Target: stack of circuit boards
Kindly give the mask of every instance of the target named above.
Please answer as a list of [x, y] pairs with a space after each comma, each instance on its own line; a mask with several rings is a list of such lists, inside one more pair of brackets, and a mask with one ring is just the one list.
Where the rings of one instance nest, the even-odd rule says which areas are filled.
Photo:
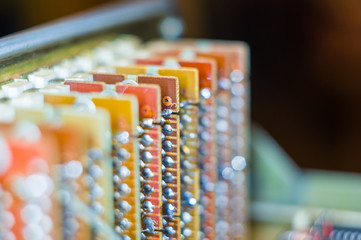
[[249, 82], [248, 49], [245, 43], [203, 40], [154, 41], [143, 44], [135, 36], [120, 36], [73, 56], [40, 65], [25, 73], [14, 73], [0, 86], [0, 239], [26, 239], [37, 240], [60, 239], [187, 239], [248, 239], [247, 206], [247, 173], [246, 166], [248, 138], [248, 94]]

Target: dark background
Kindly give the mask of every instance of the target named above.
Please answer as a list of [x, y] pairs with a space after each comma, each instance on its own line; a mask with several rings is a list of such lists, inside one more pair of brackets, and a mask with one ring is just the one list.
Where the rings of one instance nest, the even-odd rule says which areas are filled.
[[[361, 2], [357, 0], [344, 0], [340, 1], [328, 0], [272, 0], [179, 0], [179, 8], [187, 26], [185, 36], [237, 40], [243, 40], [249, 43], [252, 52], [251, 63], [252, 77], [252, 120], [262, 125], [280, 144], [293, 159], [303, 168], [311, 168], [357, 172], [361, 172], [361, 96]], [[0, 2], [0, 35], [2, 36], [95, 6], [109, 1], [103, 0], [64, 0], [60, 1], [48, 0], [13, 0]]]

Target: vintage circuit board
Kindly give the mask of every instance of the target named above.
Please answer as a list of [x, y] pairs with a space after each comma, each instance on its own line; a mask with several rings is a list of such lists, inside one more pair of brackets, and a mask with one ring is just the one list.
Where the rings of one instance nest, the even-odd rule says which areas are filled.
[[[2, 83], [0, 96], [0, 132], [0, 150], [5, 153], [0, 158], [0, 239], [193, 239], [248, 239], [247, 206], [247, 172], [246, 167], [248, 136], [248, 49], [243, 43], [193, 40], [167, 41], [154, 41], [142, 45], [136, 36], [121, 36], [109, 41], [103, 42], [76, 55], [36, 67]], [[52, 212], [40, 205], [41, 199], [48, 199]], [[31, 184], [47, 187], [52, 190], [33, 190]], [[19, 184], [29, 184], [29, 192], [20, 189]]]

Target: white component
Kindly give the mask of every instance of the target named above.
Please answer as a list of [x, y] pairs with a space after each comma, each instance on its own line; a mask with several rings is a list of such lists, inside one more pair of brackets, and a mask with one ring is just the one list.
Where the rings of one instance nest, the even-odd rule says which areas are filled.
[[134, 60], [132, 59], [118, 58], [120, 59], [116, 59], [112, 64], [114, 66], [125, 66], [134, 65], [136, 64]]
[[4, 123], [5, 122], [12, 122], [14, 120], [15, 116], [15, 110], [12, 106], [5, 104], [0, 104], [0, 122]]
[[138, 58], [142, 59], [149, 58], [151, 57], [151, 52], [145, 49], [138, 49], [134, 54], [132, 57], [136, 59], [140, 59]]
[[66, 93], [70, 93], [70, 87], [69, 85], [59, 84], [52, 84], [40, 90], [41, 93], [61, 93], [59, 94]]
[[66, 78], [65, 80], [68, 81], [75, 81], [92, 82], [93, 80], [93, 76], [92, 74], [84, 73], [77, 73], [71, 76]]
[[63, 79], [68, 77], [72, 75], [77, 72], [77, 68], [73, 61], [69, 60], [65, 60], [60, 63], [56, 65], [52, 68], [55, 73], [57, 78]]
[[95, 64], [95, 60], [92, 56], [91, 54], [85, 54], [78, 56], [74, 58], [74, 63], [78, 70], [82, 72], [89, 72], [94, 68]]
[[106, 66], [99, 66], [95, 67], [92, 71], [92, 72], [101, 73], [116, 73], [116, 69], [114, 67]]
[[191, 49], [193, 48], [185, 48], [179, 55], [180, 59], [185, 60], [193, 60], [196, 56], [195, 52]]
[[48, 82], [56, 78], [56, 76], [53, 70], [49, 69], [40, 69], [28, 75], [28, 78], [30, 82], [33, 82], [35, 88], [42, 88], [48, 85]]
[[148, 66], [147, 67], [147, 71], [146, 71], [148, 75], [159, 75], [158, 73], [159, 67], [157, 66], [150, 65]]
[[181, 67], [180, 64], [179, 64], [177, 59], [175, 58], [170, 57], [170, 58], [165, 59], [163, 63], [163, 66], [170, 68], [179, 68]]
[[11, 98], [17, 97], [21, 95], [24, 91], [28, 90], [34, 87], [34, 83], [33, 82], [29, 82], [25, 79], [15, 79], [14, 82], [4, 85], [2, 87], [3, 92], [6, 97]]
[[23, 93], [23, 94], [16, 98], [12, 98], [10, 102], [9, 102], [11, 106], [26, 108], [28, 107], [41, 108], [44, 106], [44, 97], [42, 94], [36, 93]]
[[113, 52], [112, 47], [110, 43], [105, 43], [101, 46], [96, 48], [93, 53], [94, 53], [95, 57], [100, 65], [109, 65], [113, 63], [115, 59], [115, 56]]
[[132, 41], [122, 40], [124, 39], [119, 39], [113, 42], [113, 47], [114, 51], [118, 56], [125, 57], [132, 57], [137, 47]]
[[[127, 76], [127, 80], [133, 80], [135, 83], [137, 80], [137, 75], [129, 74]], [[124, 82], [125, 81], [121, 82], [124, 83]], [[135, 84], [133, 85], [138, 85], [136, 84]]]

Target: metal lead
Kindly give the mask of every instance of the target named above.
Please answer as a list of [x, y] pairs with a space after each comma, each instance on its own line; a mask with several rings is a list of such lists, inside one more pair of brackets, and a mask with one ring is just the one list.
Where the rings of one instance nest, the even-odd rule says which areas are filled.
[[171, 151], [172, 150], [174, 146], [171, 141], [167, 140], [162, 144], [164, 145], [162, 145], [165, 151]]
[[171, 236], [175, 234], [177, 232], [172, 228], [174, 227], [168, 226], [166, 228], [165, 226], [164, 232], [167, 236]]
[[163, 159], [163, 164], [167, 167], [171, 167], [175, 162], [174, 161], [171, 157], [167, 156]]
[[151, 186], [147, 184], [143, 186], [143, 191], [145, 195], [149, 195], [153, 193], [154, 192], [154, 188]]
[[149, 201], [145, 201], [142, 205], [142, 207], [145, 212], [152, 213], [154, 209], [154, 205]]
[[147, 168], [144, 168], [142, 172], [143, 177], [147, 179], [152, 178], [154, 175], [151, 169]]
[[127, 219], [125, 218], [121, 220], [120, 223], [120, 227], [125, 230], [129, 228], [131, 226], [131, 222]]
[[164, 181], [168, 183], [173, 181], [174, 179], [174, 175], [173, 177], [172, 173], [168, 172], [166, 172], [163, 177]]
[[167, 135], [169, 135], [173, 133], [173, 129], [171, 125], [169, 124], [165, 124], [162, 129], [163, 133]]
[[154, 222], [151, 218], [147, 217], [143, 220], [143, 224], [145, 225], [145, 229], [147, 232], [147, 233], [151, 234], [155, 234], [155, 229]]
[[141, 157], [143, 160], [144, 161], [149, 163], [153, 158], [152, 154], [150, 152], [146, 151], [142, 153], [141, 156]]
[[174, 197], [175, 195], [174, 191], [170, 188], [166, 188], [163, 193], [165, 197], [170, 198]]
[[164, 208], [165, 212], [168, 217], [172, 219], [173, 219], [175, 210], [175, 208], [172, 204], [168, 203], [164, 206]]
[[129, 159], [130, 155], [130, 154], [125, 148], [121, 148], [117, 150], [117, 157], [121, 160], [123, 161]]
[[148, 135], [146, 134], [141, 138], [141, 142], [146, 146], [148, 146], [152, 144], [154, 140]]

